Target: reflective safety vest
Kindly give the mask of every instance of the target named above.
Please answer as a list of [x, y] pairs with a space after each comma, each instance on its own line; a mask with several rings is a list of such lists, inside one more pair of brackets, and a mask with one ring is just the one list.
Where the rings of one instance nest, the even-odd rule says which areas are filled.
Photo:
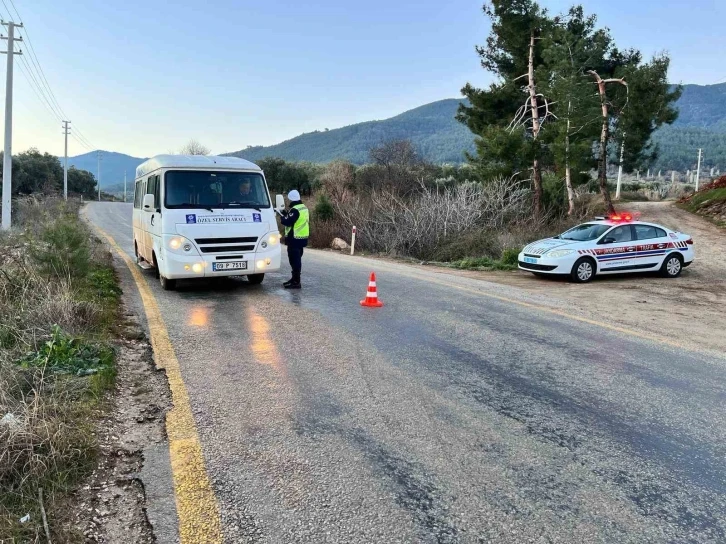
[[287, 237], [292, 229], [293, 232], [293, 237], [296, 239], [307, 239], [309, 236], [309, 211], [304, 204], [299, 204], [292, 207], [299, 211], [299, 217], [293, 227], [285, 227], [285, 234]]

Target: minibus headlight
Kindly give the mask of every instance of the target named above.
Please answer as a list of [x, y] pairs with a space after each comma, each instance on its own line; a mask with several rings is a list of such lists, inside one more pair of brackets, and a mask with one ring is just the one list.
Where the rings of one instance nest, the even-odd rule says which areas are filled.
[[172, 252], [178, 254], [186, 254], [197, 255], [198, 253], [191, 241], [181, 236], [171, 235], [165, 238], [165, 247]]
[[280, 237], [279, 233], [274, 232], [267, 235], [263, 240], [260, 245], [261, 249], [266, 249], [269, 247], [273, 247], [280, 243]]

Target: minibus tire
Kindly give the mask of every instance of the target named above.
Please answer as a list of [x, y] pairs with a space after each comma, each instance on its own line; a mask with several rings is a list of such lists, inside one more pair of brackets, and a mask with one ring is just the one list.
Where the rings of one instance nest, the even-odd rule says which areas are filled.
[[160, 283], [163, 290], [167, 291], [174, 290], [176, 287], [177, 280], [173, 279], [168, 279], [164, 277], [164, 276], [160, 274], [159, 277]]
[[251, 274], [247, 275], [248, 282], [253, 285], [257, 285], [262, 283], [263, 280], [265, 275], [264, 273], [259, 273], [261, 274]]

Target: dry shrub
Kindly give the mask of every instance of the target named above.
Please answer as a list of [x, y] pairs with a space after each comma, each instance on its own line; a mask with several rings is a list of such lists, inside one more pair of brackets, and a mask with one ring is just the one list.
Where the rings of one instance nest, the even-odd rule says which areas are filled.
[[350, 232], [341, 220], [335, 218], [326, 220], [315, 220], [311, 222], [310, 238], [308, 242], [311, 248], [323, 249], [330, 248], [332, 242], [335, 238], [339, 238], [350, 241]]
[[415, 193], [404, 196], [389, 190], [374, 190], [354, 197], [344, 202], [335, 202], [336, 212], [348, 227], [357, 226], [360, 246], [371, 251], [425, 258], [429, 258], [441, 246], [474, 230], [481, 229], [498, 229], [522, 216], [529, 207], [529, 190], [524, 182], [509, 179], [499, 178], [485, 184], [466, 182], [450, 187], [429, 187], [421, 183]]

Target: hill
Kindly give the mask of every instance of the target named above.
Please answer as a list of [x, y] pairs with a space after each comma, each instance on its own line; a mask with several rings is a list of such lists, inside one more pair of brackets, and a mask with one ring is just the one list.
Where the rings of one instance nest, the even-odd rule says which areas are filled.
[[368, 150], [386, 140], [397, 139], [411, 139], [425, 158], [433, 162], [440, 163], [447, 162], [458, 163], [464, 161], [464, 150], [474, 151], [472, 133], [454, 118], [460, 99], [447, 99], [422, 106], [385, 120], [364, 122], [336, 129], [306, 133], [276, 145], [267, 147], [258, 146], [227, 154], [254, 161], [270, 156], [296, 161], [307, 161], [323, 163], [339, 158], [344, 158], [358, 164], [368, 162]]
[[[464, 161], [464, 151], [474, 151], [473, 136], [467, 128], [454, 119], [460, 99], [447, 99], [422, 106], [385, 120], [360, 123], [336, 129], [306, 133], [273, 146], [256, 146], [227, 154], [254, 161], [267, 157], [278, 157], [293, 161], [307, 161], [324, 163], [342, 157], [358, 164], [367, 162], [369, 149], [385, 140], [410, 138], [425, 159], [435, 163], [458, 163]], [[704, 149], [705, 166], [719, 166], [726, 169], [726, 108], [722, 107], [726, 99], [726, 83], [707, 86], [685, 85], [683, 94], [677, 104], [681, 115], [673, 126], [664, 128], [654, 133], [654, 141], [661, 147], [661, 155], [653, 168], [666, 170], [673, 168], [681, 170], [695, 167], [696, 152], [699, 147]]]
[[[119, 187], [123, 190], [124, 171], [126, 172], [128, 180], [131, 186], [135, 177], [136, 167], [147, 159], [134, 157], [120, 153], [105, 151], [101, 151], [101, 187], [105, 190], [113, 187]], [[97, 152], [93, 151], [85, 154], [73, 157], [69, 157], [69, 167], [74, 166], [79, 169], [86, 170], [92, 173], [96, 178], [98, 173], [97, 164]]]

